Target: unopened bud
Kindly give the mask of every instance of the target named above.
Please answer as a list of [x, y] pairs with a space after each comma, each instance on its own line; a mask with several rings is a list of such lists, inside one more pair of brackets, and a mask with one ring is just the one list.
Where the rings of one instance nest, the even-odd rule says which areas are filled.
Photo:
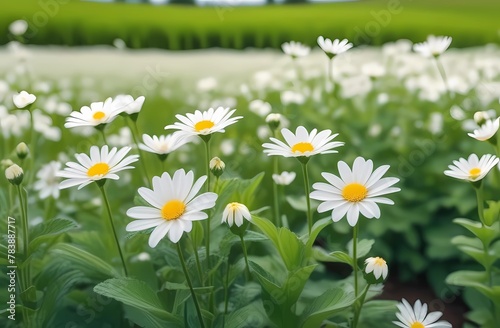
[[266, 118], [266, 122], [269, 126], [272, 131], [276, 130], [279, 126], [281, 122], [281, 114], [277, 113], [270, 113]]
[[220, 158], [216, 157], [212, 158], [209, 164], [209, 167], [213, 175], [217, 177], [221, 176], [223, 173], [225, 168], [225, 164]]
[[363, 273], [365, 280], [370, 284], [375, 284], [382, 283], [386, 280], [388, 273], [388, 267], [386, 262], [383, 258], [379, 257], [370, 257], [365, 260], [365, 267]]
[[489, 118], [490, 120], [490, 116], [487, 111], [479, 111], [474, 114], [474, 121], [480, 126], [484, 124]]
[[3, 159], [2, 161], [1, 159], [0, 165], [3, 171], [4, 170], [6, 169], [15, 163], [12, 160], [8, 159]]
[[23, 179], [24, 175], [24, 173], [21, 167], [16, 164], [14, 164], [10, 166], [5, 170], [5, 175], [8, 181], [14, 185], [20, 185]]
[[19, 159], [22, 160], [26, 158], [29, 152], [29, 149], [26, 143], [22, 142], [18, 144], [16, 148], [16, 152]]

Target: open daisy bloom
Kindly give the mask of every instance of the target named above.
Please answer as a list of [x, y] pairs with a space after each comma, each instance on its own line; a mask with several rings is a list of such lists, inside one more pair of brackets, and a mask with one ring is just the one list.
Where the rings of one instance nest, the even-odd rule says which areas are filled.
[[180, 131], [179, 133], [189, 136], [197, 135], [202, 136], [210, 135], [217, 132], [223, 133], [226, 127], [235, 123], [243, 116], [231, 117], [236, 110], [236, 109], [231, 110], [228, 108], [219, 107], [216, 109], [211, 108], [208, 110], [203, 112], [196, 110], [194, 114], [188, 113], [184, 116], [177, 113], [176, 117], [180, 122], [176, 122], [173, 124], [165, 126], [165, 129], [175, 129]]
[[117, 173], [120, 171], [133, 168], [130, 164], [138, 160], [138, 155], [134, 155], [126, 156], [131, 149], [130, 147], [124, 147], [119, 150], [115, 147], [110, 150], [106, 144], [100, 149], [96, 146], [92, 146], [90, 150], [90, 157], [85, 153], [75, 154], [78, 163], [74, 162], [68, 162], [65, 169], [57, 173], [56, 176], [68, 179], [59, 183], [59, 188], [63, 189], [79, 185], [78, 190], [95, 181], [99, 181], [105, 179], [119, 180]]
[[317, 42], [321, 49], [325, 52], [328, 57], [332, 58], [337, 55], [343, 53], [347, 51], [353, 47], [353, 44], [348, 41], [347, 39], [343, 39], [341, 42], [339, 39], [331, 40], [322, 36], [318, 36]]
[[[500, 126], [500, 117], [499, 117], [495, 120], [487, 120], [479, 129], [475, 129], [472, 133], [468, 133], [469, 136], [476, 139], [480, 141], [484, 141], [488, 140], [494, 136], [497, 132]], [[492, 139], [493, 143], [497, 143], [495, 139]]]
[[66, 128], [70, 128], [84, 126], [92, 126], [96, 127], [102, 124], [106, 124], [111, 122], [122, 112], [123, 108], [118, 106], [114, 103], [112, 98], [108, 98], [103, 102], [95, 102], [91, 103], [90, 107], [86, 106], [83, 106], [80, 111], [73, 111], [67, 119], [64, 125]]
[[425, 57], [437, 57], [446, 51], [452, 42], [452, 38], [447, 36], [437, 36], [430, 35], [425, 42], [415, 44], [413, 47], [413, 50], [418, 53], [419, 53]]
[[141, 96], [135, 99], [130, 95], [118, 95], [112, 100], [112, 105], [116, 108], [120, 110], [120, 113], [124, 113], [129, 115], [138, 114], [141, 110], [145, 100], [145, 96]]
[[499, 162], [499, 158], [494, 155], [489, 154], [483, 155], [480, 160], [476, 154], [471, 154], [467, 159], [461, 158], [457, 161], [453, 161], [453, 165], [449, 165], [449, 170], [444, 171], [444, 174], [451, 177], [464, 180], [467, 180], [471, 182], [475, 182], [480, 180], [484, 178], [489, 171]]
[[222, 219], [221, 223], [227, 222], [230, 227], [234, 224], [239, 228], [244, 222], [243, 218], [251, 222], [251, 215], [247, 207], [243, 204], [235, 202], [230, 202], [225, 208], [223, 212]]
[[342, 142], [331, 142], [338, 134], [332, 134], [331, 130], [324, 130], [318, 133], [316, 128], [309, 133], [304, 126], [298, 126], [296, 130], [295, 134], [286, 128], [282, 128], [281, 132], [287, 144], [275, 138], [269, 138], [274, 143], [267, 143], [263, 144], [264, 152], [269, 156], [277, 155], [287, 157], [308, 157], [318, 154], [338, 153], [334, 150], [332, 150], [345, 144]]
[[167, 155], [179, 148], [190, 141], [190, 137], [183, 137], [177, 133], [173, 133], [175, 134], [156, 136], [157, 135], [150, 136], [146, 134], [142, 134], [144, 144], [139, 144], [140, 149], [153, 153], [160, 155]]
[[303, 57], [307, 56], [310, 52], [311, 48], [299, 42], [292, 41], [283, 43], [281, 47], [284, 53], [292, 57], [293, 58]]
[[397, 305], [399, 312], [395, 314], [400, 321], [393, 321], [394, 324], [400, 327], [405, 328], [451, 328], [452, 326], [449, 322], [445, 321], [436, 321], [442, 316], [442, 312], [438, 311], [427, 313], [427, 304], [422, 304], [420, 300], [416, 300], [413, 308], [406, 299], [402, 299], [402, 302]]
[[217, 198], [217, 194], [210, 192], [204, 193], [197, 196], [208, 176], [202, 176], [195, 183], [193, 170], [186, 173], [183, 169], [179, 169], [174, 174], [172, 178], [166, 171], [161, 177], [156, 176], [152, 179], [153, 185], [153, 189], [142, 187], [138, 191], [142, 198], [148, 202], [151, 206], [138, 206], [130, 208], [127, 212], [128, 216], [135, 219], [139, 219], [127, 224], [126, 231], [137, 231], [149, 229], [155, 227], [149, 238], [149, 246], [153, 248], [156, 247], [160, 240], [168, 234], [168, 238], [176, 244], [182, 236], [183, 232], [190, 232], [192, 228], [192, 221], [208, 219], [208, 215], [202, 211], [214, 207]]
[[333, 221], [337, 222], [347, 214], [347, 221], [353, 228], [357, 223], [360, 213], [368, 219], [375, 218], [379, 219], [381, 214], [377, 203], [393, 205], [393, 201], [387, 198], [380, 196], [400, 191], [400, 188], [390, 187], [398, 182], [399, 178], [382, 178], [389, 168], [389, 165], [384, 165], [373, 171], [373, 162], [365, 159], [361, 157], [357, 157], [354, 162], [352, 171], [345, 162], [341, 161], [338, 164], [338, 169], [340, 174], [340, 178], [330, 173], [322, 173], [322, 176], [326, 179], [328, 183], [317, 183], [313, 184], [314, 191], [309, 195], [312, 198], [323, 202], [318, 206], [318, 212], [321, 213], [328, 211], [333, 210], [331, 216]]
[[365, 274], [373, 274], [374, 279], [375, 281], [373, 282], [382, 282], [387, 278], [388, 274], [388, 267], [386, 262], [383, 258], [379, 257], [370, 257], [365, 260]]

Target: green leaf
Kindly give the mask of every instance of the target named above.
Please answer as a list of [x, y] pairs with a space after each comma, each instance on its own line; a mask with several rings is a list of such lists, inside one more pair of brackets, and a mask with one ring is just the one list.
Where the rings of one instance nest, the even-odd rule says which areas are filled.
[[327, 319], [349, 307], [354, 303], [355, 299], [353, 293], [346, 293], [342, 288], [334, 288], [327, 291], [318, 297], [307, 307], [305, 309], [300, 317], [299, 327], [309, 328], [310, 327], [320, 327], [322, 322]]
[[347, 253], [339, 251], [335, 251], [331, 253], [327, 253], [322, 249], [318, 247], [314, 247], [313, 250], [313, 255], [316, 260], [323, 262], [337, 262], [349, 264], [351, 267], [353, 264], [353, 259]]
[[224, 328], [239, 328], [266, 327], [268, 324], [268, 319], [264, 308], [261, 301], [251, 303], [246, 306], [239, 308], [226, 316]]
[[55, 236], [71, 230], [76, 229], [80, 227], [74, 220], [66, 218], [55, 218], [37, 225], [33, 230], [31, 236], [31, 240], [29, 246], [30, 252], [34, 252], [38, 246], [44, 242], [53, 240]]
[[492, 300], [494, 302], [500, 302], [500, 286], [496, 286], [492, 287], [487, 286], [488, 281], [488, 277], [486, 272], [470, 271], [462, 270], [451, 273], [446, 279], [446, 283], [453, 285], [461, 286], [466, 287], [471, 287], [475, 289]]
[[[164, 284], [164, 288], [170, 290], [190, 290], [188, 286], [184, 284], [178, 283], [168, 282], [168, 281]], [[205, 287], [195, 287], [193, 288], [197, 294], [205, 294], [209, 293], [214, 289], [213, 286], [209, 286]]]
[[478, 250], [482, 250], [483, 249], [483, 245], [480, 240], [476, 238], [463, 236], [464, 235], [460, 235], [452, 238], [451, 241], [452, 244], [458, 246], [466, 246], [478, 249]]
[[276, 227], [270, 220], [253, 215], [252, 214], [252, 218], [251, 222], [254, 224], [268, 237], [278, 250], [279, 250], [279, 240], [278, 231]]
[[[288, 203], [294, 210], [306, 213], [308, 209], [307, 206], [307, 200], [305, 195], [296, 195], [290, 196], [290, 195], [285, 197], [285, 198]], [[319, 204], [320, 203], [314, 200], [310, 200], [311, 202], [311, 211], [315, 211]]]
[[300, 296], [312, 272], [313, 272], [317, 265], [316, 264], [304, 267], [303, 267], [293, 272], [290, 272], [282, 288], [285, 292], [286, 298], [285, 304], [290, 307], [296, 303]]
[[314, 242], [321, 231], [331, 223], [331, 218], [328, 217], [320, 220], [316, 221], [313, 226], [310, 235], [306, 234], [305, 235], [301, 237], [301, 241], [306, 242], [306, 251], [305, 256], [308, 257], [312, 256], [312, 249]]
[[279, 244], [279, 251], [282, 258], [288, 270], [291, 271], [295, 270], [300, 267], [303, 263], [305, 246], [299, 239], [296, 234], [292, 232], [287, 228], [280, 228], [278, 232]]
[[95, 286], [94, 291], [99, 294], [112, 298], [125, 304], [144, 311], [144, 312], [178, 326], [182, 326], [182, 322], [181, 318], [170, 313], [164, 310], [162, 305], [157, 295], [145, 282], [130, 278], [111, 278]]
[[370, 328], [374, 326], [374, 323], [376, 323], [377, 328], [391, 328], [395, 327], [391, 320], [397, 319], [396, 318], [394, 313], [398, 312], [397, 307], [397, 301], [381, 300], [373, 300], [366, 302], [363, 306], [360, 317], [358, 326], [361, 328]]
[[458, 218], [453, 220], [453, 222], [465, 228], [471, 232], [484, 243], [488, 245], [493, 241], [500, 231], [498, 223], [490, 227], [484, 226], [481, 222], [473, 221], [468, 219], [462, 218]]
[[[363, 257], [367, 255], [370, 251], [375, 242], [375, 240], [371, 239], [361, 239], [363, 240], [358, 240], [357, 249], [357, 257], [358, 259]], [[352, 243], [352, 239], [348, 244], [347, 246], [349, 255], [352, 257], [353, 256]]]
[[249, 261], [249, 265], [252, 272], [257, 278], [265, 291], [271, 295], [277, 295], [277, 293], [282, 294], [281, 290], [280, 283], [276, 281], [274, 277], [271, 275], [259, 265], [253, 261]]
[[488, 207], [488, 208], [484, 210], [484, 221], [487, 226], [492, 226], [494, 223], [499, 221], [500, 215], [500, 201], [487, 201]]
[[103, 260], [92, 254], [84, 250], [69, 244], [58, 244], [52, 248], [51, 252], [57, 255], [66, 259], [76, 265], [87, 271], [92, 272], [96, 272], [101, 274], [107, 277], [118, 277], [122, 275], [112, 266]]
[[190, 234], [190, 237], [195, 244], [195, 245], [200, 246], [203, 240], [204, 236], [204, 230], [203, 226], [200, 221], [194, 221], [193, 224], [192, 230]]

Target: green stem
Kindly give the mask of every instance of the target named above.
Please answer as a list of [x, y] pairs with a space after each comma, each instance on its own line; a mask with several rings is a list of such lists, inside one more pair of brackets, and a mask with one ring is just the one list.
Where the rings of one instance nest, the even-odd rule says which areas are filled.
[[151, 187], [151, 180], [147, 170], [145, 158], [144, 153], [139, 146], [139, 140], [138, 142], [139, 135], [139, 131], [136, 122], [132, 120], [132, 122], [133, 128], [130, 128], [132, 137], [135, 144], [137, 148], [139, 156], [140, 156], [141, 167], [143, 168], [143, 172], [147, 182], [147, 186]]
[[357, 253], [357, 245], [358, 231], [358, 227], [356, 224], [353, 229], [353, 266], [354, 280], [354, 284], [355, 298], [359, 297], [358, 296], [358, 274]]
[[328, 80], [332, 83], [332, 88], [334, 83], [333, 78], [333, 63], [334, 57], [332, 57], [328, 62], [328, 68], [327, 76]]
[[474, 188], [476, 192], [477, 201], [478, 207], [478, 213], [480, 220], [483, 224], [484, 226], [484, 210], [483, 191], [483, 184], [481, 183], [479, 187]]
[[117, 248], [119, 253], [124, 271], [126, 277], [128, 277], [128, 273], [126, 265], [122, 251], [120, 246], [118, 237], [116, 233], [113, 221], [113, 218], [109, 202], [104, 189], [104, 186], [99, 185], [99, 189], [101, 190], [102, 196], [107, 209], [109, 220]]
[[[210, 174], [211, 174], [209, 165], [210, 161], [210, 139], [206, 140], [204, 138], [205, 144], [205, 150], [206, 160], [205, 167], [206, 165], [207, 185], [207, 192], [211, 191], [210, 190]], [[211, 267], [210, 262], [210, 234], [211, 236], [210, 216], [206, 221], [206, 253], [208, 268], [210, 272]]]
[[106, 145], [108, 145], [104, 130], [104, 126], [103, 128], [100, 128], [99, 130], [101, 133], [103, 139], [103, 143]]
[[179, 241], [176, 245], [177, 250], [180, 261], [187, 281], [196, 309], [200, 324], [200, 327], [204, 328], [205, 326], [201, 312], [201, 309], [196, 295], [187, 269], [182, 251], [180, 247]]
[[35, 176], [35, 162], [36, 140], [36, 132], [34, 128], [34, 116], [32, 111], [28, 109], [28, 111], [30, 115], [30, 135], [31, 139], [30, 144], [30, 169], [31, 171], [29, 175], [28, 184], [31, 186], [34, 180]]
[[228, 299], [229, 289], [229, 282], [230, 270], [229, 257], [227, 260], [227, 267], [225, 281], [225, 287], [224, 306], [224, 314], [227, 315], [228, 308], [228, 304], [229, 298]]
[[309, 195], [310, 195], [309, 177], [308, 175], [307, 164], [302, 163], [302, 168], [304, 180], [305, 194], [307, 205], [307, 213], [308, 229], [309, 235], [311, 234], [312, 226], [313, 226], [311, 208]]
[[434, 57], [436, 65], [440, 74], [441, 78], [442, 78], [446, 89], [446, 93], [448, 97], [450, 102], [452, 101], [452, 97], [450, 88], [449, 87], [448, 81], [444, 68], [439, 59], [439, 58]]
[[196, 264], [200, 282], [203, 286], [204, 284], [204, 283], [202, 271], [198, 253], [197, 248], [195, 242], [192, 238], [189, 238], [191, 241], [192, 246], [195, 257]]
[[[23, 238], [22, 236], [23, 244], [23, 254], [24, 258], [23, 261], [27, 260], [29, 256], [29, 234], [28, 225], [27, 208], [22, 194], [22, 190], [21, 185], [17, 185], [17, 188], [20, 205], [23, 233]], [[20, 270], [19, 278], [20, 278], [21, 293], [26, 291], [31, 285], [30, 265], [28, 264]], [[25, 303], [23, 307], [22, 313], [24, 321], [27, 327], [30, 327], [30, 319], [29, 312], [25, 308]]]
[[17, 185], [18, 194], [21, 208], [22, 221], [23, 227], [23, 253], [26, 260], [28, 257], [28, 247], [29, 243], [28, 226], [27, 209], [25, 205], [24, 198], [22, 194], [22, 189], [21, 185]]
[[355, 305], [355, 313], [352, 328], [356, 328], [358, 324], [358, 323], [362, 308], [363, 307], [365, 298], [370, 286], [370, 284], [367, 284], [359, 300], [359, 304], [357, 301], [356, 303], [360, 305]]
[[249, 267], [248, 256], [246, 245], [244, 241], [243, 235], [239, 234], [241, 235], [239, 235], [242, 246], [243, 251], [244, 255], [245, 262], [246, 268], [247, 281], [251, 280], [251, 275]]
[[[274, 209], [275, 223], [278, 228], [280, 225], [280, 219], [279, 204], [279, 200], [278, 185], [273, 180], [273, 189]], [[274, 170], [274, 174], [279, 174], [278, 171], [278, 157], [274, 155], [273, 162]]]

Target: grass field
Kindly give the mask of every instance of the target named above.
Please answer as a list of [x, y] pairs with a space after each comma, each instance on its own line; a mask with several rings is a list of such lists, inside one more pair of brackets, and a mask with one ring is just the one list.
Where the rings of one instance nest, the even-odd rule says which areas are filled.
[[[29, 43], [38, 44], [88, 45], [93, 44], [112, 44], [114, 39], [121, 38], [132, 48], [153, 47], [177, 50], [213, 47], [234, 48], [239, 49], [249, 47], [278, 47], [284, 42], [293, 39], [313, 46], [318, 35], [326, 35], [332, 37], [347, 37], [356, 44], [379, 44], [403, 38], [422, 41], [429, 34], [442, 34], [454, 37], [453, 47], [461, 47], [479, 45], [491, 42], [498, 43], [500, 26], [497, 13], [500, 9], [500, 2], [491, 0], [469, 1], [429, 1], [381, 0], [309, 5], [279, 5], [260, 7], [234, 7], [229, 0], [227, 6], [209, 7], [162, 6], [114, 4], [101, 4], [67, 0], [49, 0], [43, 1], [21, 0], [2, 5], [0, 15], [0, 31], [6, 31], [9, 23], [15, 19], [24, 18], [30, 23], [30, 30], [26, 37]], [[9, 42], [9, 35], [0, 35], [0, 45]]]

